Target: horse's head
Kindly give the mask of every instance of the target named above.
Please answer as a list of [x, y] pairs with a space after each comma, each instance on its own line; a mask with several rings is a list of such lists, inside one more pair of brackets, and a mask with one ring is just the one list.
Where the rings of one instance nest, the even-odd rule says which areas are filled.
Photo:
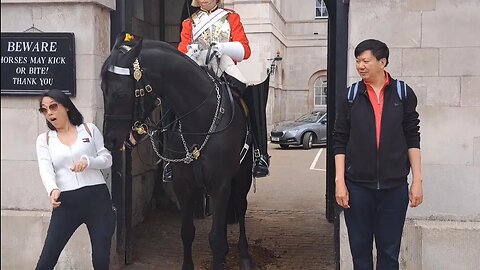
[[[101, 86], [103, 93], [105, 114], [104, 123], [105, 147], [110, 150], [118, 150], [123, 147], [123, 143], [128, 136], [130, 131], [134, 131], [139, 125], [143, 126], [144, 121], [159, 104], [160, 97], [167, 104], [172, 105], [172, 110], [177, 116], [188, 115], [190, 111], [211, 96], [210, 102], [215, 106], [216, 102], [212, 94], [215, 88], [212, 80], [201, 67], [197, 65], [188, 57], [169, 44], [159, 41], [142, 40], [127, 33], [121, 33], [117, 38], [114, 46], [109, 56], [102, 67], [102, 82]], [[133, 135], [139, 135], [135, 131]]]
[[136, 81], [133, 73], [142, 71], [135, 71], [134, 64], [135, 60], [139, 57], [142, 46], [142, 39], [138, 37], [134, 37], [127, 33], [121, 33], [117, 38], [115, 43], [109, 56], [103, 65], [102, 70], [102, 81], [101, 86], [104, 98], [104, 108], [105, 112], [104, 123], [105, 147], [110, 150], [118, 150], [123, 147], [123, 143], [127, 137], [135, 121], [140, 120], [135, 112], [136, 86]]

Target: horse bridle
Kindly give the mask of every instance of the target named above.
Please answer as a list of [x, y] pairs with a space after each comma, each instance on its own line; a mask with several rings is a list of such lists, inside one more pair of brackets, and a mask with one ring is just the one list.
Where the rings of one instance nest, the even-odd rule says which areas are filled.
[[[146, 117], [145, 116], [144, 98], [146, 94], [151, 94], [156, 101], [154, 103], [156, 107], [160, 106], [161, 100], [156, 94], [150, 84], [144, 84], [142, 79], [143, 75], [138, 58], [136, 58], [132, 65], [133, 65], [133, 76], [135, 80], [135, 88], [134, 92], [135, 98], [134, 110], [133, 110], [132, 114], [116, 115], [105, 114], [105, 119], [113, 120], [128, 121], [133, 120], [134, 124], [132, 125], [131, 130], [136, 132], [140, 135], [146, 134], [148, 130], [148, 126], [143, 122]], [[131, 68], [127, 68], [110, 65], [107, 70], [117, 75], [132, 76]]]
[[[136, 82], [135, 89], [135, 101], [133, 115], [113, 115], [105, 114], [105, 119], [118, 120], [129, 120], [134, 119], [134, 123], [131, 129], [141, 135], [147, 134], [152, 144], [152, 148], [160, 159], [157, 164], [162, 160], [168, 162], [183, 162], [188, 164], [199, 158], [201, 150], [205, 147], [211, 135], [225, 130], [230, 125], [233, 120], [233, 113], [230, 121], [225, 128], [219, 131], [215, 131], [225, 111], [221, 104], [221, 98], [220, 89], [216, 81], [211, 74], [207, 73], [212, 80], [215, 86], [214, 90], [216, 91], [217, 104], [212, 123], [207, 133], [188, 133], [182, 132], [180, 120], [193, 113], [203, 105], [211, 94], [207, 95], [205, 99], [201, 103], [191, 110], [175, 120], [179, 122], [179, 133], [186, 154], [184, 158], [176, 159], [170, 159], [162, 156], [157, 149], [153, 138], [155, 133], [160, 129], [155, 129], [158, 124], [149, 129], [149, 125], [144, 122], [144, 115], [145, 111], [143, 98], [147, 94], [151, 94], [158, 102], [154, 105], [158, 107], [161, 103], [161, 99], [156, 94], [150, 84], [144, 84], [142, 79], [143, 75], [138, 58], [137, 57], [133, 63], [133, 76]], [[184, 135], [204, 135], [206, 136], [203, 142], [199, 147], [195, 146], [193, 150], [189, 149], [185, 140]], [[107, 69], [108, 71], [118, 75], [128, 76], [132, 75], [131, 69], [110, 65]], [[233, 112], [233, 100], [231, 96], [232, 107]], [[163, 127], [162, 132], [167, 131]], [[160, 124], [165, 116], [159, 121]], [[144, 87], [141, 87], [143, 83]]]

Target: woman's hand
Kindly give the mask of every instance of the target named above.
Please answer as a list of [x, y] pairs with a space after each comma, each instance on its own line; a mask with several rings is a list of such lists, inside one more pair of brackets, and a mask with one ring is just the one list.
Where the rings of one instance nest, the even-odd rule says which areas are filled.
[[50, 200], [53, 208], [56, 208], [60, 206], [61, 202], [58, 201], [60, 194], [61, 193], [59, 189], [53, 189], [50, 195]]
[[130, 132], [129, 135], [129, 140], [132, 145], [136, 145], [137, 143], [137, 142], [132, 132]]
[[73, 164], [70, 169], [74, 172], [82, 172], [87, 168], [88, 164], [87, 160], [83, 159], [81, 159], [78, 161], [73, 163]]

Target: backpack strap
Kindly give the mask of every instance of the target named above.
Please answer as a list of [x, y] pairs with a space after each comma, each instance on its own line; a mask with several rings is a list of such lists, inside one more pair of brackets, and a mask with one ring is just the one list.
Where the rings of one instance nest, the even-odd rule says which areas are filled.
[[83, 123], [83, 125], [85, 129], [89, 135], [92, 139], [92, 141], [96, 149], [96, 147], [95, 138], [94, 140], [93, 135], [91, 131], [86, 123]]
[[85, 129], [92, 139], [93, 139], [92, 133], [91, 132], [87, 124], [85, 123], [83, 123], [83, 125]]
[[[396, 87], [397, 88], [397, 92], [399, 99], [403, 102], [407, 97], [407, 86], [405, 82], [400, 80], [397, 80]], [[402, 87], [403, 85], [403, 89]]]
[[46, 143], [48, 147], [49, 144], [49, 131], [47, 131], [46, 134]]
[[357, 94], [358, 90], [358, 86], [359, 82], [357, 82], [353, 84], [348, 88], [347, 98], [350, 105], [354, 103], [353, 102]]

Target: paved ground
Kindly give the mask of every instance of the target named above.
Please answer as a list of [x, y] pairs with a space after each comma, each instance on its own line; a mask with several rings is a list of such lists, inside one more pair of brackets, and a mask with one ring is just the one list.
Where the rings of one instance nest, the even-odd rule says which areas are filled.
[[[284, 150], [275, 145], [270, 145], [269, 152], [272, 156], [271, 174], [268, 178], [258, 179], [256, 186], [256, 192], [252, 189], [249, 195], [249, 208], [246, 221], [248, 238], [252, 255], [258, 269], [324, 269], [328, 270], [335, 269], [333, 247], [333, 225], [327, 222], [325, 218], [325, 149], [317, 148], [306, 150], [297, 148]], [[146, 218], [145, 222], [135, 228], [134, 257], [134, 263], [126, 267], [127, 270], [169, 269], [181, 269], [182, 251], [179, 230], [180, 221], [177, 213], [173, 213], [156, 210], [149, 213]], [[208, 269], [210, 258], [210, 252], [207, 238], [210, 225], [210, 218], [195, 221], [197, 232], [193, 247], [195, 269]], [[236, 253], [237, 226], [230, 226], [229, 233], [230, 253], [228, 259], [228, 269], [238, 269]]]

